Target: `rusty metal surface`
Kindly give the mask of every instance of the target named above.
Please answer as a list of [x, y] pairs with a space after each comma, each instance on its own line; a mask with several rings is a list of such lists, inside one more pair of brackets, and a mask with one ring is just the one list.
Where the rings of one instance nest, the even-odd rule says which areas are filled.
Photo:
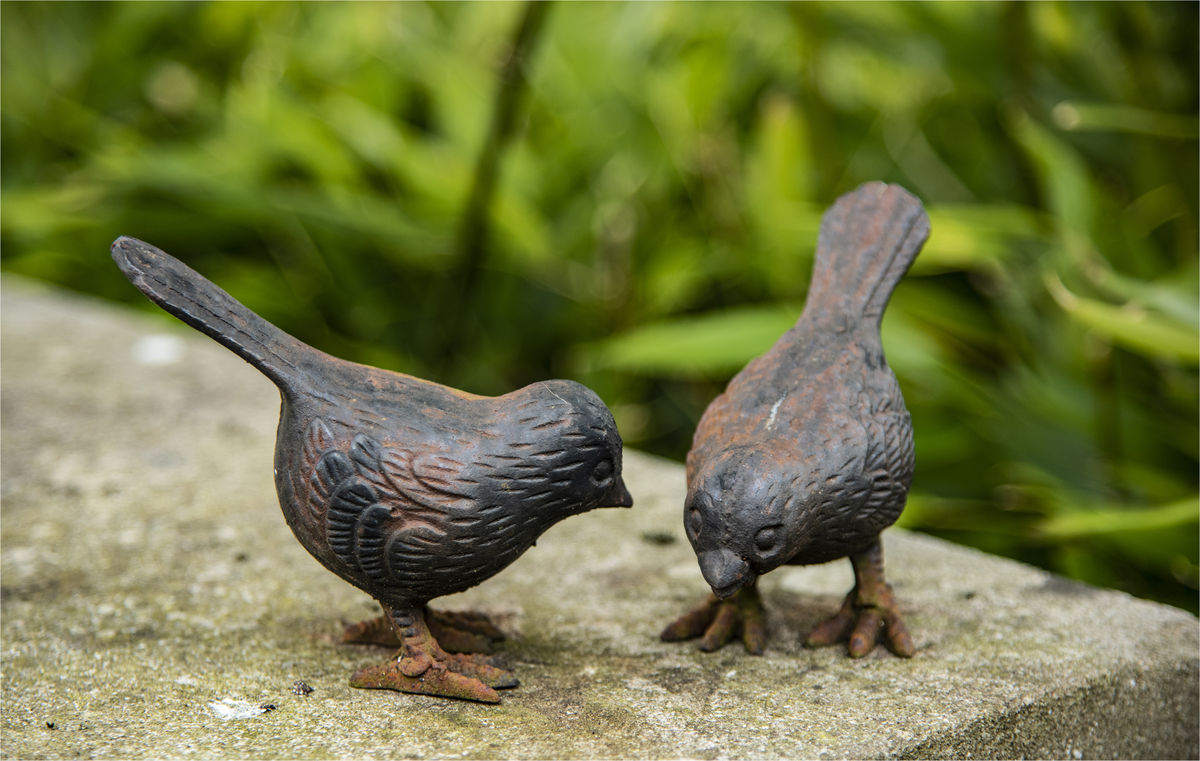
[[[113, 258], [131, 282], [165, 310], [226, 346], [266, 375], [281, 390], [282, 406], [275, 453], [275, 481], [283, 513], [298, 541], [328, 569], [381, 602], [398, 653], [391, 663], [356, 674], [354, 684], [491, 702], [500, 700], [493, 688], [515, 687], [515, 677], [474, 656], [446, 654], [433, 633], [468, 645], [496, 639], [496, 629], [480, 621], [426, 621], [428, 600], [467, 589], [496, 574], [527, 550], [542, 532], [562, 519], [596, 508], [633, 504], [621, 476], [621, 441], [609, 410], [593, 392], [576, 382], [557, 380], [539, 382], [499, 397], [480, 397], [414, 377], [344, 361], [321, 352], [280, 331], [178, 260], [143, 242], [122, 237], [112, 245]], [[382, 641], [379, 623], [346, 632], [349, 641]]]
[[898, 384], [885, 359], [878, 327], [888, 299], [929, 235], [928, 219], [919, 201], [900, 187], [871, 182], [840, 198], [823, 218], [808, 301], [800, 318], [767, 353], [750, 362], [705, 410], [687, 459], [688, 492], [685, 507], [685, 527], [704, 576], [717, 598], [684, 615], [662, 633], [665, 640], [703, 636], [702, 648], [713, 649], [740, 635], [750, 652], [762, 652], [763, 638], [753, 580], [783, 564], [817, 564], [849, 556], [855, 568], [856, 586], [842, 611], [814, 631], [808, 642], [814, 646], [849, 639], [850, 655], [865, 655], [880, 638], [898, 655], [912, 655], [913, 646], [884, 578], [879, 533], [899, 518], [913, 475], [912, 426]]

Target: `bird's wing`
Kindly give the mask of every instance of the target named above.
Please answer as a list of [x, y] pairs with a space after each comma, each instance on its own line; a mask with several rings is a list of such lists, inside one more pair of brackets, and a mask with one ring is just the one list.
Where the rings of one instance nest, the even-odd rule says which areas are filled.
[[380, 499], [381, 495], [371, 481], [361, 476], [357, 462], [362, 454], [357, 437], [350, 453], [334, 447], [327, 449], [318, 456], [308, 476], [309, 485], [308, 506], [323, 512], [325, 537], [333, 554], [351, 570], [353, 577], [361, 579], [373, 587], [385, 584], [388, 576], [382, 549], [386, 541], [386, 526], [393, 512]]
[[468, 512], [474, 500], [464, 489], [454, 490], [453, 459], [446, 457], [415, 456], [411, 450], [384, 446], [367, 435], [357, 434], [348, 449], [338, 448], [319, 421], [311, 426], [305, 447], [306, 461], [313, 463], [308, 476], [308, 508], [323, 514], [326, 538], [334, 555], [377, 590], [395, 587], [398, 579], [390, 566], [391, 545], [399, 541], [437, 542], [456, 513]]
[[898, 386], [893, 377], [888, 392], [874, 396], [871, 412], [866, 416], [867, 448], [864, 460], [864, 475], [870, 482], [871, 488], [860, 510], [863, 519], [882, 530], [893, 523], [903, 509], [914, 470], [913, 432], [910, 417], [903, 403]]
[[422, 515], [432, 517], [468, 509], [475, 499], [470, 482], [460, 479], [467, 466], [446, 455], [416, 452], [410, 449], [398, 447], [378, 448], [374, 455], [361, 458], [360, 469], [364, 477], [372, 480], [385, 495], [391, 496], [404, 505], [405, 512], [415, 517]]
[[307, 428], [302, 451], [302, 459], [303, 467], [293, 469], [293, 493], [302, 498], [305, 510], [311, 523], [318, 524], [326, 510], [332, 486], [340, 481], [340, 477], [334, 478], [334, 474], [327, 473], [323, 476], [319, 476], [317, 471], [325, 454], [335, 449], [337, 441], [321, 418], [314, 418]]

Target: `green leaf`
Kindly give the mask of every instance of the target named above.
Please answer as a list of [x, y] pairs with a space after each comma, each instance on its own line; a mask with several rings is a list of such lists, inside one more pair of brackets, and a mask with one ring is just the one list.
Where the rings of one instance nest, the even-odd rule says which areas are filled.
[[1200, 332], [1194, 323], [1186, 324], [1166, 315], [1151, 312], [1133, 302], [1118, 306], [1078, 296], [1072, 293], [1054, 276], [1048, 275], [1046, 279], [1047, 287], [1059, 305], [1078, 323], [1116, 344], [1142, 354], [1194, 365], [1200, 362]]
[[1200, 136], [1200, 119], [1194, 116], [1153, 111], [1123, 104], [1062, 101], [1052, 108], [1051, 116], [1060, 128], [1070, 131], [1107, 131], [1150, 135], [1158, 137], [1195, 140]]
[[1072, 148], [1036, 122], [1025, 111], [1013, 110], [1008, 117], [1009, 130], [1028, 155], [1034, 167], [1051, 211], [1058, 223], [1059, 233], [1068, 252], [1080, 258], [1088, 254], [1090, 247], [1089, 238], [1095, 215], [1090, 177], [1085, 162]]
[[1162, 530], [1182, 527], [1197, 523], [1200, 518], [1200, 497], [1194, 496], [1159, 506], [1142, 509], [1108, 509], [1085, 512], [1074, 512], [1051, 517], [1039, 526], [1040, 533], [1047, 538], [1070, 539], [1124, 532]]
[[797, 320], [800, 310], [776, 306], [731, 309], [713, 313], [650, 324], [586, 347], [583, 353], [593, 367], [627, 371], [640, 374], [709, 377], [735, 373], [750, 360], [766, 351]]
[[1012, 239], [1018, 236], [1030, 238], [1041, 237], [1037, 231], [1035, 215], [1025, 209], [997, 207], [971, 207], [963, 205], [942, 206], [929, 209], [931, 235], [911, 268], [914, 275], [949, 270], [987, 271], [1010, 258], [1013, 250]]

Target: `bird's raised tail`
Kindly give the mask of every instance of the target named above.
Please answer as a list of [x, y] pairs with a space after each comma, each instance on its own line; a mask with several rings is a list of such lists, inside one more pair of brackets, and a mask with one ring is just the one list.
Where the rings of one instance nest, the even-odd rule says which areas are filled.
[[838, 199], [822, 218], [814, 269], [804, 314], [808, 320], [871, 320], [877, 325], [894, 289], [918, 254], [930, 231], [929, 220], [919, 200], [899, 186], [872, 181]]
[[112, 257], [125, 276], [152, 301], [187, 324], [211, 337], [237, 354], [271, 379], [285, 394], [295, 390], [301, 374], [296, 364], [303, 356], [317, 351], [282, 331], [254, 313], [213, 283], [178, 260], [157, 248], [137, 239], [121, 236], [111, 246]]

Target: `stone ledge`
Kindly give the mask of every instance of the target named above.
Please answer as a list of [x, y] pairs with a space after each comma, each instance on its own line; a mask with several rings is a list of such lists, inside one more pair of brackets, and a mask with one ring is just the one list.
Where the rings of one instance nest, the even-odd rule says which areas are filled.
[[[341, 623], [374, 614], [369, 599], [319, 567], [292, 538], [275, 503], [270, 470], [278, 399], [270, 384], [233, 355], [165, 317], [146, 316], [6, 277], [3, 290], [2, 437], [2, 753], [4, 757], [487, 758], [996, 757], [1198, 757], [1197, 620], [1179, 610], [1067, 581], [1037, 569], [899, 530], [885, 534], [889, 571], [920, 651], [908, 662], [878, 652], [857, 662], [832, 649], [808, 651], [798, 645], [803, 632], [833, 610], [852, 581], [848, 563], [777, 571], [763, 580], [771, 643], [758, 659], [733, 646], [711, 655], [656, 640], [658, 629], [706, 592], [679, 520], [684, 473], [677, 465], [630, 451], [625, 470], [637, 507], [597, 512], [559, 524], [511, 568], [479, 587], [436, 604], [490, 611], [513, 635], [501, 652], [523, 681], [498, 707], [349, 688], [353, 669], [386, 656], [386, 651], [337, 644]], [[307, 697], [290, 691], [298, 678], [315, 688]]]

